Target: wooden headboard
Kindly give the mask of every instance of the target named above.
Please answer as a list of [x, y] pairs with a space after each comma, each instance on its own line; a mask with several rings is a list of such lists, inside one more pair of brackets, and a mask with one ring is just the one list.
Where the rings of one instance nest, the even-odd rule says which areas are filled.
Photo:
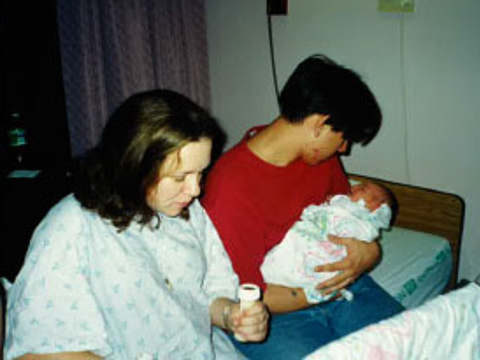
[[360, 181], [370, 180], [383, 185], [390, 189], [394, 194], [398, 203], [398, 211], [395, 217], [393, 225], [400, 227], [434, 234], [446, 238], [451, 244], [453, 259], [453, 272], [447, 289], [454, 288], [458, 280], [458, 271], [461, 239], [463, 226], [464, 208], [464, 203], [461, 197], [457, 195], [420, 187], [392, 182], [380, 179], [352, 174], [348, 178]]

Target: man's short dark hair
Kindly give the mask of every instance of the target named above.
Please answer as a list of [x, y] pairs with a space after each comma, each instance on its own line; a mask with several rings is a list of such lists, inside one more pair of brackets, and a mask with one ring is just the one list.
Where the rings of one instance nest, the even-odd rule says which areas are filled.
[[345, 140], [366, 144], [374, 138], [380, 128], [382, 116], [380, 108], [373, 94], [357, 73], [338, 64], [326, 56], [318, 54], [309, 57], [299, 64], [287, 81], [280, 95], [280, 105], [281, 115], [293, 123], [302, 121], [307, 117], [314, 114], [329, 115], [326, 124], [331, 125], [334, 131], [342, 132]]

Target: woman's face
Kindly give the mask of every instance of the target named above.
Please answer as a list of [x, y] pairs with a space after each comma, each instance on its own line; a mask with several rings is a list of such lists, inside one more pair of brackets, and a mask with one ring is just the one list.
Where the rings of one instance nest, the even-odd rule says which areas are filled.
[[200, 182], [204, 169], [209, 165], [211, 153], [212, 143], [210, 139], [203, 138], [198, 141], [189, 143], [184, 146], [179, 150], [168, 155], [161, 167], [159, 177], [159, 181], [148, 190], [146, 199], [147, 203], [153, 210], [161, 212], [169, 216], [178, 216], [184, 208], [188, 207], [192, 200], [200, 194]]

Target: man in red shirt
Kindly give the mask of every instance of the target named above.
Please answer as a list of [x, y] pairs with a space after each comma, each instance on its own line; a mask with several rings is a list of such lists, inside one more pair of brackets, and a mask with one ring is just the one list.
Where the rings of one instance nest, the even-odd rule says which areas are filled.
[[278, 244], [306, 206], [323, 202], [331, 195], [349, 192], [349, 185], [338, 155], [347, 151], [351, 143], [367, 143], [374, 138], [381, 125], [381, 113], [375, 98], [367, 86], [356, 73], [337, 64], [325, 56], [315, 55], [303, 61], [289, 78], [280, 95], [281, 115], [268, 125], [250, 130], [243, 140], [220, 158], [207, 178], [203, 204], [218, 230], [241, 282], [255, 283], [263, 288], [265, 302], [273, 314], [269, 338], [262, 344], [235, 344], [251, 359], [292, 359], [301, 358], [326, 343], [362, 327], [400, 312], [402, 307], [366, 275], [361, 275], [378, 261], [380, 252], [377, 242], [367, 243], [351, 238], [333, 238], [332, 240], [347, 247], [348, 256], [342, 262], [317, 267], [317, 271], [341, 270], [340, 274], [318, 287], [329, 292], [341, 289], [353, 283], [349, 288], [355, 295], [354, 301], [334, 301], [317, 305], [309, 304], [302, 289], [264, 283], [260, 267], [267, 252]]

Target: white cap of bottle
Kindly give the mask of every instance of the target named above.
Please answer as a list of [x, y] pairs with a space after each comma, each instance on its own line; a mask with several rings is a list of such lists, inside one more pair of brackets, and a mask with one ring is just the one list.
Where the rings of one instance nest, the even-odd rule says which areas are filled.
[[241, 308], [243, 310], [249, 307], [254, 302], [260, 299], [261, 293], [259, 286], [255, 285], [256, 284], [245, 283], [240, 286], [238, 295], [240, 300]]

